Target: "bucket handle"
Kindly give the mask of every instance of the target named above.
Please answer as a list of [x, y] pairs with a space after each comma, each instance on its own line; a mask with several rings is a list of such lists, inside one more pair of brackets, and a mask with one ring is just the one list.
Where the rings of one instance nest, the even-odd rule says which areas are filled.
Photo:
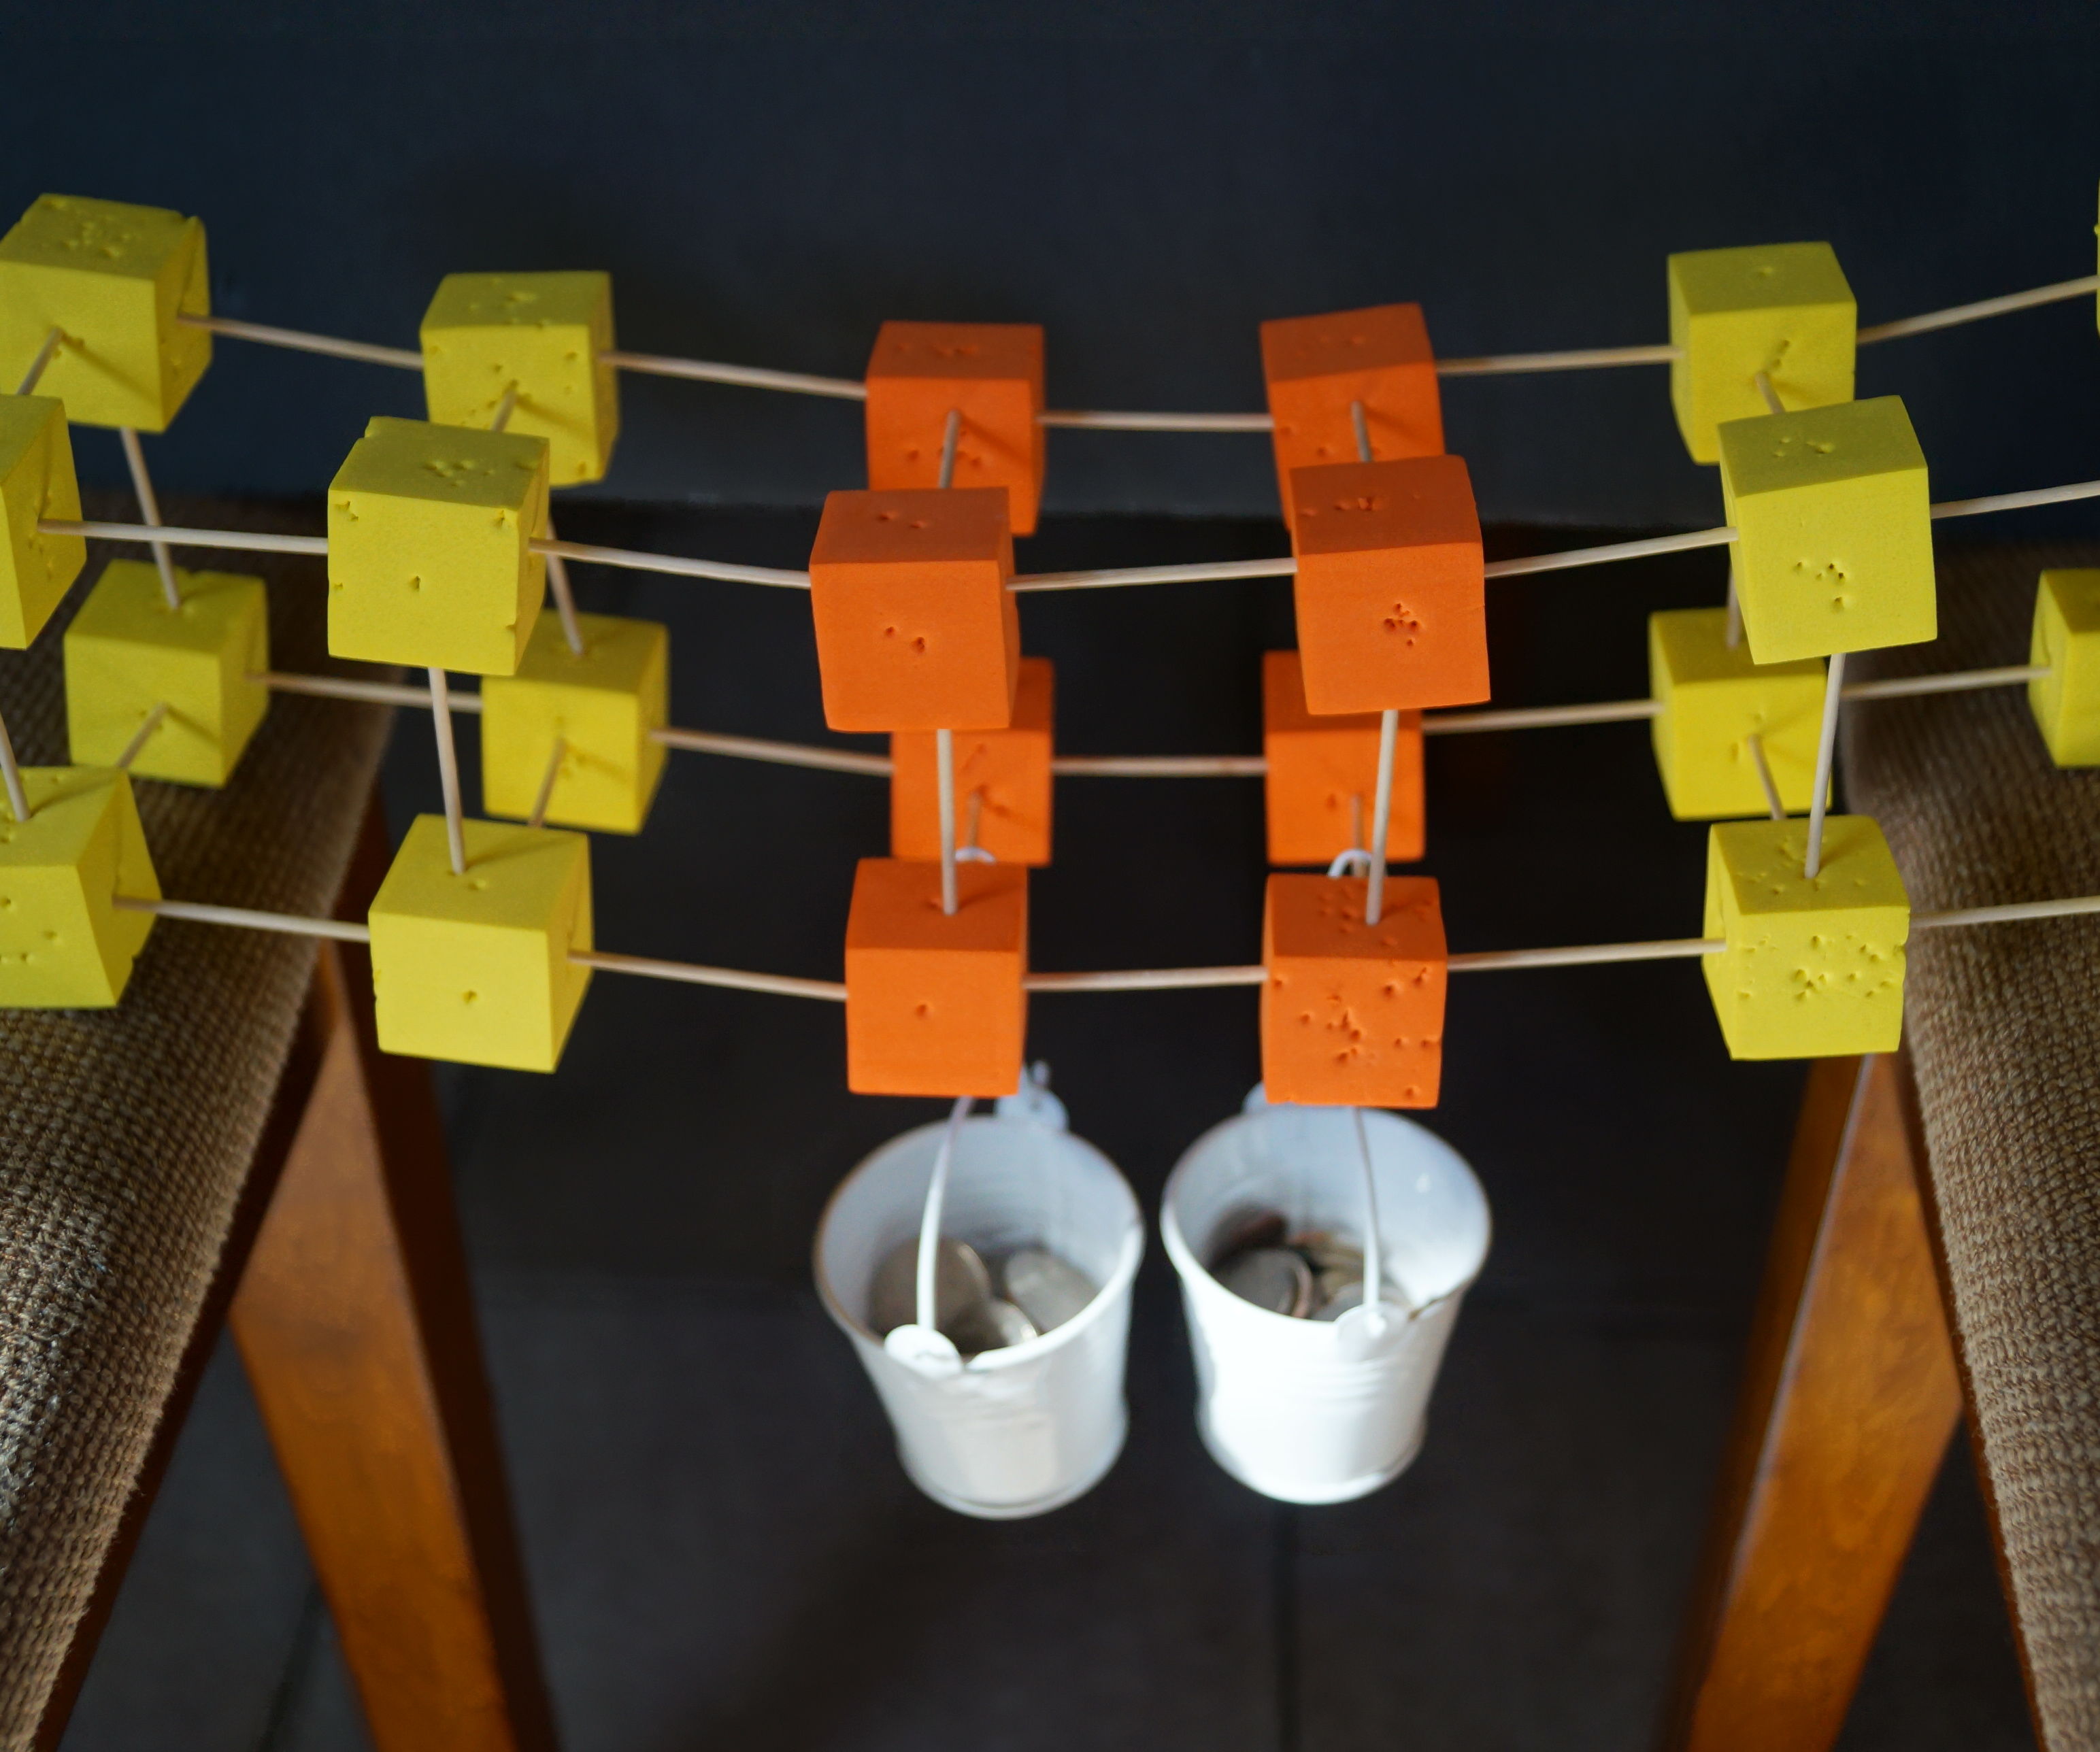
[[915, 1323], [929, 1332], [938, 1331], [937, 1302], [938, 1249], [947, 1186], [959, 1128], [973, 1103], [968, 1095], [955, 1098], [937, 1151], [921, 1219], [915, 1265]]

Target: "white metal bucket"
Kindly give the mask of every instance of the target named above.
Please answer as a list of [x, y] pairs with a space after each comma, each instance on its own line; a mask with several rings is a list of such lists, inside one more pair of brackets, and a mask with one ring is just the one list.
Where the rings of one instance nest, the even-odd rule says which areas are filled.
[[1161, 1222], [1164, 1245], [1180, 1279], [1199, 1382], [1199, 1428], [1209, 1451], [1231, 1475], [1266, 1496], [1299, 1503], [1339, 1503], [1369, 1494], [1400, 1473], [1421, 1446], [1427, 1402], [1462, 1296], [1484, 1264], [1491, 1230], [1485, 1194], [1462, 1158], [1423, 1126], [1381, 1111], [1361, 1114], [1377, 1193], [1377, 1227], [1388, 1281], [1413, 1309], [1369, 1326], [1351, 1316], [1334, 1323], [1295, 1318], [1257, 1306], [1222, 1287], [1205, 1266], [1215, 1239], [1227, 1217], [1254, 1206], [1281, 1212], [1290, 1227], [1365, 1230], [1364, 1160], [1354, 1109], [1251, 1104], [1249, 1112], [1214, 1127], [1185, 1152], [1164, 1189]]
[[820, 1222], [814, 1261], [818, 1291], [830, 1314], [851, 1340], [893, 1424], [903, 1468], [920, 1489], [946, 1508], [985, 1518], [1017, 1518], [1043, 1512], [1080, 1497], [1105, 1474], [1120, 1451], [1127, 1428], [1123, 1383], [1132, 1286], [1144, 1246], [1143, 1220], [1136, 1199], [1116, 1168], [1100, 1151], [1052, 1123], [1004, 1116], [964, 1119], [958, 1128], [940, 1231], [990, 1255], [1039, 1244], [1077, 1267], [1101, 1288], [1082, 1313], [1037, 1338], [961, 1362], [899, 1356], [867, 1324], [869, 1292], [876, 1267], [894, 1248], [918, 1234], [944, 1125], [930, 1124], [895, 1138], [861, 1162], [836, 1192]]

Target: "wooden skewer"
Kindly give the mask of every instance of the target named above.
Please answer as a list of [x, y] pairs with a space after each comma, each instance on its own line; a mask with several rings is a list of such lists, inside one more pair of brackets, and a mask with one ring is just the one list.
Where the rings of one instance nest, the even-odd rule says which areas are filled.
[[554, 787], [559, 774], [567, 746], [565, 738], [558, 735], [554, 739], [549, 759], [527, 820], [528, 827], [539, 828], [544, 825]]
[[[1019, 592], [1292, 576], [1296, 571], [1295, 558], [1285, 555], [1259, 560], [1094, 570], [1017, 576], [1009, 587]], [[808, 573], [536, 538], [529, 544], [532, 552], [629, 570], [797, 589], [810, 588]], [[316, 555], [328, 552], [325, 538], [43, 519], [37, 526], [42, 532], [113, 540]], [[1723, 527], [1489, 562], [1483, 570], [1488, 578], [1512, 577], [1728, 544], [1738, 539], [1736, 529]], [[1930, 508], [1935, 520], [2054, 504], [2100, 496], [2100, 479], [2057, 487], [1938, 504]]]
[[15, 394], [22, 398], [31, 395], [55, 355], [64, 338], [63, 329], [55, 325], [48, 330], [44, 340], [20, 381]]
[[[586, 651], [564, 556], [550, 551], [545, 555], [549, 592], [554, 603], [564, 639], [572, 655], [581, 658]], [[551, 514], [546, 521], [546, 539], [550, 544], [556, 539]]]
[[[739, 971], [600, 951], [571, 951], [569, 962], [597, 970], [683, 983], [843, 1002], [848, 995], [845, 984]], [[1727, 949], [1726, 940], [1701, 938], [1453, 954], [1447, 963], [1452, 973], [1696, 957]], [[1035, 993], [1107, 992], [1259, 986], [1267, 979], [1266, 970], [1258, 964], [1224, 966], [1027, 975], [1024, 987]], [[117, 907], [194, 922], [360, 942], [370, 941], [370, 928], [364, 924], [192, 902], [117, 896]], [[1942, 928], [2100, 914], [2100, 895], [2061, 900], [2017, 903], [1913, 914], [1911, 922], [1917, 929]]]
[[452, 874], [462, 876], [466, 869], [459, 773], [450, 713], [447, 680], [443, 667], [432, 667], [428, 671]]
[[1398, 714], [1396, 708], [1382, 711], [1373, 817], [1370, 863], [1365, 898], [1365, 924], [1376, 926], [1382, 920], [1386, 878], [1392, 795], [1396, 757]]
[[1745, 737], [1745, 744], [1754, 762], [1756, 773], [1766, 797], [1771, 818], [1776, 821], [1786, 820], [1787, 814], [1767, 758], [1761, 733], [1753, 732]]
[[419, 372], [424, 368], [421, 352], [378, 346], [227, 318], [182, 314], [176, 319], [180, 324], [225, 337], [285, 349], [381, 364]]
[[1846, 654], [1842, 652], [1832, 654], [1827, 661], [1825, 693], [1811, 794], [1804, 874], [1811, 880], [1820, 874], [1824, 825], [1842, 698], [1842, 680]]
[[1773, 386], [1768, 371], [1761, 370], [1754, 374], [1753, 382], [1767, 407], [1768, 412], [1773, 415], [1781, 415], [1787, 412]]
[[0, 782], [3, 782], [11, 813], [15, 823], [28, 823], [32, 814], [16, 755], [3, 720], [0, 720]]
[[956, 825], [953, 731], [944, 729], [936, 731], [937, 787], [942, 905], [945, 915], [954, 916], [959, 910], [956, 875]]
[[519, 385], [514, 381], [507, 387], [499, 402], [491, 420], [489, 429], [499, 433], [505, 431], [517, 407], [519, 394]]
[[148, 741], [167, 716], [170, 708], [165, 701], [157, 704], [149, 712], [116, 759], [114, 764], [119, 770], [128, 770], [143, 751]]
[[[137, 431], [127, 427], [119, 429], [119, 436], [145, 526], [157, 530], [161, 522], [156, 495], [149, 477]], [[179, 612], [182, 600], [167, 541], [148, 538], [148, 544], [159, 574], [165, 605], [171, 612]]]
[[[847, 400], [866, 401], [868, 391], [862, 381], [609, 349], [598, 355], [600, 361], [626, 372]], [[1436, 361], [1437, 375], [1452, 377], [1541, 372], [1671, 363], [1683, 355], [1680, 347], [1661, 344], [1483, 355]], [[177, 321], [223, 336], [278, 347], [419, 371], [424, 367], [421, 353], [227, 318], [183, 314]], [[2092, 293], [2100, 288], [2100, 276], [2088, 276], [1858, 329], [1855, 341], [1862, 346], [1953, 326]], [[1037, 416], [1044, 427], [1187, 432], [1260, 432], [1273, 429], [1272, 417], [1264, 413], [1191, 413], [1094, 411], [1048, 411]]]

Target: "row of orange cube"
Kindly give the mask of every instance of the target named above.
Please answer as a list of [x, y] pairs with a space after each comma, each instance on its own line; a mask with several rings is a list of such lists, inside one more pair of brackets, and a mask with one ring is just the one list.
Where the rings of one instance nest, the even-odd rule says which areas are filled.
[[[830, 495], [811, 556], [812, 604], [827, 720], [836, 730], [891, 733], [894, 757], [893, 858], [862, 860], [857, 874], [845, 951], [849, 1083], [862, 1093], [995, 1096], [1013, 1091], [1025, 1053], [1028, 865], [1048, 862], [1052, 694], [1048, 665], [1022, 659], [1013, 594], [1012, 536], [1034, 529], [1043, 475], [1042, 331], [1028, 326], [887, 324], [867, 372], [869, 490]], [[1420, 708], [1479, 702], [1489, 695], [1480, 528], [1464, 462], [1445, 455], [1435, 366], [1418, 306], [1392, 306], [1264, 324], [1262, 341], [1282, 500], [1296, 557], [1297, 653], [1270, 653], [1264, 673], [1271, 856], [1275, 862], [1323, 861], [1361, 840], [1372, 812], [1379, 711], [1405, 712], [1388, 854], [1421, 856]], [[1446, 957], [1436, 883], [1392, 878], [1379, 923], [1367, 925], [1362, 877], [1279, 874], [1270, 878], [1263, 935], [1262, 1067], [1273, 1099], [1421, 1107], [1436, 1100]], [[954, 731], [957, 797], [975, 799], [968, 842], [1001, 862], [962, 865], [955, 914], [942, 910], [933, 732]], [[953, 415], [951, 486], [938, 486]]]

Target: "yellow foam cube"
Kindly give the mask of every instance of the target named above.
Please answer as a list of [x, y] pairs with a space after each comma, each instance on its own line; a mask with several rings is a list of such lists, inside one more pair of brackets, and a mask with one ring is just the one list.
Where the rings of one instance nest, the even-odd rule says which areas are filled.
[[133, 775], [214, 787], [225, 784], [268, 708], [268, 689], [250, 677], [268, 668], [267, 591], [261, 579], [215, 572], [176, 570], [181, 609], [167, 608], [157, 566], [149, 561], [111, 561], [64, 633], [64, 649], [70, 753], [76, 762], [112, 764], [157, 706], [169, 708], [130, 765]]
[[590, 970], [568, 957], [593, 946], [589, 840], [580, 834], [474, 820], [464, 823], [467, 870], [452, 874], [443, 817], [416, 818], [369, 909], [377, 1035], [382, 1050], [401, 1054], [544, 1072], [554, 1069], [589, 980]]
[[1936, 598], [1926, 462], [1900, 398], [1883, 397], [1804, 412], [1732, 421], [1722, 427], [1721, 472], [1727, 521], [1738, 530], [1734, 562], [1746, 637], [1754, 661], [1762, 664], [1929, 640], [1937, 635]]
[[493, 815], [529, 817], [559, 737], [563, 747], [545, 820], [564, 825], [631, 834], [643, 825], [663, 771], [667, 750], [650, 733], [668, 722], [668, 629], [655, 623], [585, 614], [576, 617], [585, 648], [581, 656], [571, 652], [557, 617], [542, 616], [515, 676], [489, 679], [483, 683], [481, 736], [484, 808]]
[[1854, 395], [1856, 302], [1829, 244], [1799, 243], [1675, 253], [1668, 258], [1669, 338], [1678, 351], [1671, 363], [1671, 395], [1678, 422], [1692, 459], [1702, 464], [1718, 460], [1718, 425], [1769, 412], [1754, 378], [1765, 372], [1783, 406], [1791, 411], [1849, 402]]
[[1899, 1044], [1909, 903], [1886, 841], [1870, 817], [1827, 817], [1820, 869], [1812, 880], [1803, 874], [1808, 824], [1801, 820], [1723, 823], [1710, 828], [1703, 935], [1727, 940], [1727, 949], [1702, 957], [1705, 975], [1729, 1052], [1736, 1059], [1804, 1058], [1890, 1051]]
[[1725, 608], [1660, 611], [1649, 618], [1649, 662], [1652, 696], [1661, 709], [1652, 722], [1655, 751], [1670, 812], [1677, 820], [1712, 820], [1768, 814], [1768, 802], [1747, 739], [1757, 734], [1785, 809], [1802, 811], [1811, 807], [1825, 681], [1824, 664], [1817, 658], [1760, 667], [1754, 663], [1745, 644], [1727, 645]]
[[154, 922], [152, 913], [117, 909], [115, 898], [159, 899], [160, 891], [127, 773], [110, 768], [71, 767], [23, 768], [31, 819], [18, 823], [0, 792], [0, 1008], [107, 1008], [118, 1002]]
[[33, 642], [86, 563], [86, 543], [82, 537], [42, 534], [40, 520], [80, 522], [82, 508], [64, 406], [52, 397], [0, 395], [0, 648], [25, 649]]
[[486, 429], [511, 387], [518, 392], [507, 431], [544, 436], [549, 442], [551, 481], [558, 486], [598, 480], [605, 475], [619, 427], [618, 372], [602, 359], [614, 346], [611, 278], [603, 272], [571, 271], [521, 274], [455, 274], [444, 277], [422, 320], [420, 332], [427, 404], [432, 421]]
[[2063, 767], [2100, 765], [2100, 570], [2054, 570], [2040, 574], [2031, 646], [2030, 664], [2047, 667], [2049, 672], [2028, 683], [2029, 703], [2053, 761]]
[[166, 209], [48, 194], [39, 198], [0, 241], [0, 383], [19, 384], [55, 326], [65, 337], [38, 386], [42, 393], [62, 399], [74, 423], [158, 432], [166, 429], [211, 360], [211, 332], [179, 320], [183, 316], [207, 316], [210, 308], [205, 233], [201, 222]]
[[505, 676], [515, 671], [539, 612], [544, 592], [545, 560], [529, 546], [546, 528], [549, 484], [546, 439], [380, 416], [373, 420], [333, 481], [328, 495], [329, 648], [336, 657]]

